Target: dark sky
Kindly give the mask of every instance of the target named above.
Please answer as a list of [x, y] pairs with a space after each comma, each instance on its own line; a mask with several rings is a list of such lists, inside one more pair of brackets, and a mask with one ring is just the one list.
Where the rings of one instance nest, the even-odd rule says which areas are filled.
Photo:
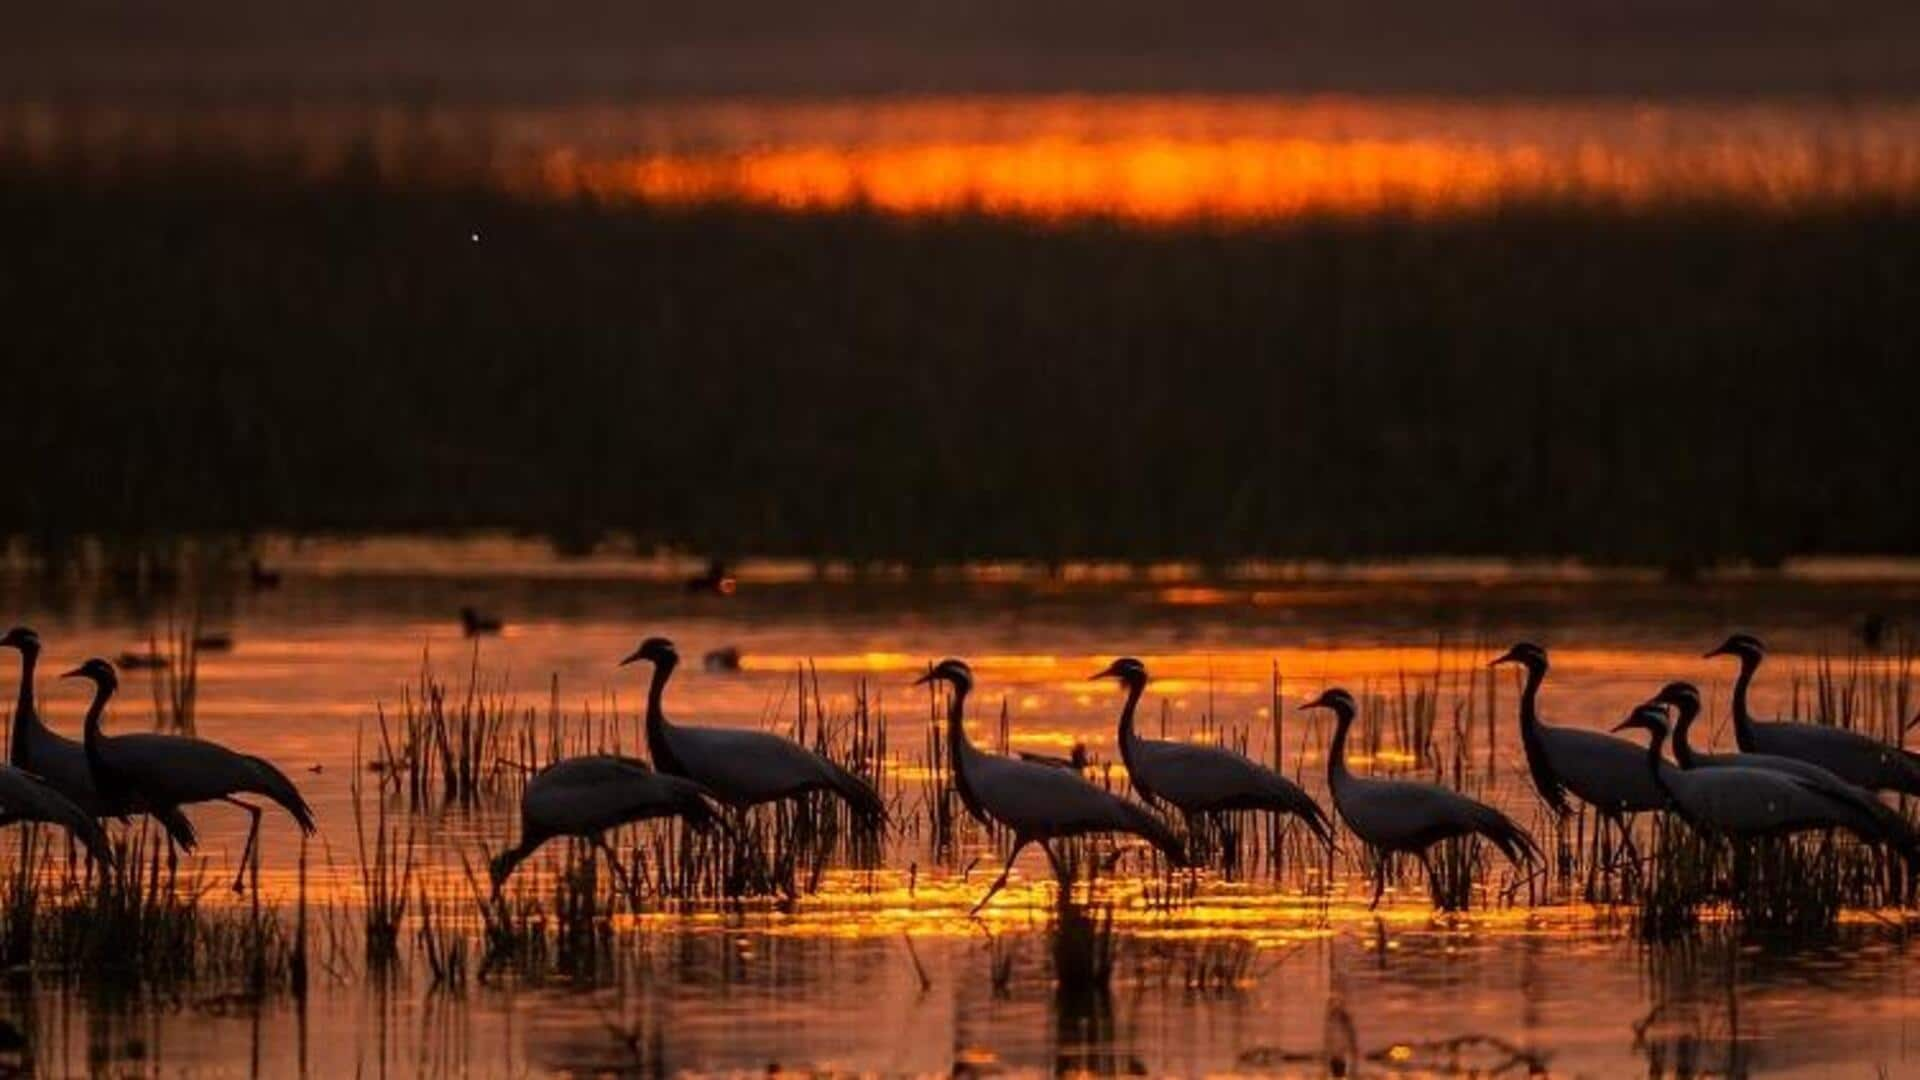
[[1069, 90], [1269, 90], [1494, 93], [1723, 94], [1727, 93], [1908, 94], [1920, 91], [1920, 5], [1916, 0], [1254, 0], [992, 0], [964, 3], [953, 0], [710, 0], [672, 3], [644, 0], [17, 0], [0, 35], [0, 93], [35, 95], [56, 89], [166, 88], [237, 93], [417, 93], [527, 97], [661, 93]]

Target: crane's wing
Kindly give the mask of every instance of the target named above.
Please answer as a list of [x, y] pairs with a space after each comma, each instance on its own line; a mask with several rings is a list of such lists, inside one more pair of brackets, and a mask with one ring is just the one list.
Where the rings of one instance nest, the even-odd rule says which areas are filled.
[[1700, 822], [1712, 828], [1738, 834], [1768, 835], [1813, 828], [1844, 827], [1844, 816], [1833, 800], [1805, 781], [1790, 774], [1739, 766], [1688, 770], [1678, 792], [1684, 808]]
[[1849, 783], [1873, 790], [1893, 790], [1920, 795], [1920, 756], [1853, 731], [1825, 725], [1787, 722], [1754, 723], [1751, 749], [1756, 752], [1800, 759], [1823, 767]]
[[585, 835], [648, 818], [681, 815], [703, 825], [711, 816], [703, 788], [695, 782], [655, 772], [636, 759], [605, 755], [592, 755], [560, 761], [536, 774], [523, 794], [521, 808], [524, 823], [540, 830], [567, 835]]
[[50, 823], [65, 828], [81, 842], [95, 860], [107, 864], [114, 861], [109, 843], [98, 822], [57, 790], [36, 776], [10, 766], [0, 765], [0, 809], [12, 818]]
[[690, 778], [726, 802], [744, 806], [784, 798], [812, 790], [829, 789], [838, 792], [865, 815], [885, 817], [880, 798], [865, 783], [830, 761], [786, 738], [765, 732], [738, 729], [678, 727], [670, 733], [672, 753]]
[[1540, 741], [1549, 758], [1550, 765], [1565, 786], [1583, 801], [1609, 813], [1634, 813], [1662, 809], [1668, 802], [1648, 766], [1648, 751], [1643, 745], [1598, 732], [1574, 727], [1541, 727]]

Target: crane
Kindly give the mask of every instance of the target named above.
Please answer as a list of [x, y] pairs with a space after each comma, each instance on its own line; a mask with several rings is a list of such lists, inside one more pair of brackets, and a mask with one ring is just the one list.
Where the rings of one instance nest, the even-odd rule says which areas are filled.
[[1147, 803], [1168, 803], [1189, 815], [1241, 810], [1260, 810], [1298, 816], [1324, 846], [1332, 843], [1330, 823], [1321, 807], [1303, 789], [1273, 769], [1224, 748], [1145, 738], [1136, 733], [1135, 714], [1149, 677], [1145, 665], [1137, 658], [1121, 657], [1092, 678], [1117, 679], [1127, 692], [1118, 723], [1118, 744], [1132, 786]]
[[960, 795], [970, 814], [984, 825], [998, 825], [1012, 831], [1013, 842], [1002, 871], [970, 913], [977, 914], [1005, 885], [1015, 860], [1026, 846], [1038, 842], [1061, 878], [1066, 876], [1049, 841], [1097, 833], [1133, 834], [1153, 845], [1175, 866], [1186, 865], [1185, 846], [1166, 824], [1146, 809], [1098, 787], [1071, 770], [982, 752], [973, 746], [964, 724], [965, 701], [975, 682], [970, 668], [963, 661], [950, 658], [940, 662], [914, 682], [917, 686], [936, 681], [947, 683], [949, 693], [947, 724], [952, 775]]
[[1346, 760], [1347, 737], [1359, 709], [1350, 692], [1335, 686], [1300, 708], [1331, 710], [1337, 721], [1328, 759], [1329, 785], [1339, 814], [1353, 832], [1376, 853], [1375, 887], [1369, 909], [1377, 908], [1383, 893], [1388, 858], [1399, 852], [1416, 854], [1432, 883], [1434, 874], [1427, 852], [1435, 844], [1455, 837], [1478, 834], [1490, 840], [1516, 868], [1525, 869], [1539, 858], [1539, 848], [1528, 833], [1499, 810], [1440, 785], [1417, 781], [1364, 778], [1351, 773]]

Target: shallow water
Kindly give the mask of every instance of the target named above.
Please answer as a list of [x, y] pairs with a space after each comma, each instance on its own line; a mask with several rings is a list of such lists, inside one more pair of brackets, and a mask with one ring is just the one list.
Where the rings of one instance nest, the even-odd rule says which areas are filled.
[[[1897, 914], [1858, 915], [1818, 942], [1744, 942], [1717, 925], [1681, 946], [1638, 946], [1623, 917], [1568, 903], [1503, 905], [1484, 895], [1472, 914], [1437, 919], [1409, 876], [1376, 916], [1344, 859], [1329, 893], [1310, 872], [1204, 884], [1195, 902], [1158, 912], [1143, 903], [1130, 860], [1115, 878], [1121, 953], [1110, 1000], [1058, 1000], [1049, 981], [1043, 859], [1031, 853], [984, 925], [964, 919], [995, 854], [965, 877], [903, 838], [876, 872], [840, 871], [798, 908], [654, 914], [623, 922], [608, 969], [538, 984], [500, 979], [456, 995], [430, 993], [417, 960], [390, 980], [320, 974], [308, 1002], [235, 1000], [219, 989], [115, 1004], [38, 979], [15, 983], [0, 1013], [31, 1034], [42, 1070], [60, 1076], [98, 1065], [150, 1075], [513, 1075], [800, 1070], [946, 1074], [959, 1068], [1323, 1075], [1331, 1053], [1374, 1075], [1524, 1074], [1850, 1076], [1920, 1071], [1919, 1029], [1905, 989], [1914, 966]], [[1443, 686], [1519, 636], [1547, 643], [1556, 663], [1543, 701], [1555, 722], [1601, 727], [1669, 677], [1697, 678], [1723, 715], [1728, 665], [1698, 655], [1732, 628], [1755, 629], [1774, 647], [1757, 703], [1777, 712], [1816, 654], [1854, 650], [1860, 618], [1878, 611], [1898, 628], [1920, 613], [1920, 578], [1821, 571], [1676, 585], [1641, 576], [1452, 565], [1383, 572], [1073, 568], [988, 567], [915, 579], [749, 563], [732, 598], [688, 594], [682, 564], [620, 560], [555, 562], [536, 549], [499, 541], [473, 544], [308, 544], [274, 550], [280, 588], [215, 592], [203, 620], [236, 636], [234, 651], [202, 657], [199, 733], [278, 760], [309, 795], [323, 826], [309, 866], [316, 904], [358, 905], [352, 779], [374, 733], [376, 702], [392, 710], [426, 661], [458, 688], [474, 663], [489, 684], [543, 710], [554, 678], [563, 708], [618, 709], [624, 745], [635, 747], [643, 673], [614, 665], [645, 634], [671, 635], [690, 660], [669, 691], [669, 708], [688, 723], [766, 724], [792, 711], [795, 667], [812, 663], [829, 706], [842, 709], [863, 677], [888, 722], [894, 767], [911, 776], [922, 751], [930, 701], [907, 684], [929, 660], [963, 655], [979, 675], [975, 735], [985, 740], [1003, 698], [1015, 746], [1057, 752], [1077, 742], [1109, 760], [1117, 692], [1086, 678], [1119, 652], [1143, 656], [1156, 675], [1143, 716], [1187, 737], [1207, 714], [1270, 753], [1277, 669], [1284, 765], [1319, 796], [1325, 731], [1290, 707], [1332, 681], [1386, 692], [1444, 666]], [[134, 602], [104, 583], [51, 588], [14, 576], [0, 593], [8, 619], [33, 623], [46, 639], [41, 709], [57, 728], [76, 730], [85, 695], [57, 674], [91, 654], [114, 656], [165, 632], [166, 602]], [[424, 878], [460, 904], [459, 858], [510, 834], [508, 806], [417, 816]], [[1520, 772], [1511, 683], [1500, 678], [1486, 791], [1528, 825], [1544, 824]], [[298, 849], [288, 821], [269, 815], [263, 879], [269, 903], [290, 904]], [[246, 825], [238, 810], [198, 808], [211, 881], [231, 872]], [[125, 731], [152, 723], [147, 675], [131, 672], [111, 723]], [[468, 643], [453, 614], [468, 604], [504, 617], [505, 634]], [[705, 673], [696, 658], [721, 645], [742, 650], [743, 671]], [[1231, 986], [1191, 986], [1194, 971], [1225, 957]], [[994, 956], [1013, 957], [1005, 992], [994, 989]]]

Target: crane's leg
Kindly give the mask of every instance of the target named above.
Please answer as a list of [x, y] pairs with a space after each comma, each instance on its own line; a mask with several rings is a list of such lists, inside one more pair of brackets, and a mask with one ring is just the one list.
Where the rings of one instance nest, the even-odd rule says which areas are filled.
[[1370, 911], [1376, 910], [1381, 900], [1384, 890], [1386, 871], [1390, 856], [1383, 852], [1375, 852], [1376, 863], [1375, 870], [1375, 887], [1368, 909]]
[[1423, 849], [1418, 854], [1418, 858], [1426, 876], [1429, 889], [1429, 894], [1436, 902], [1442, 899], [1439, 882], [1427, 851]]
[[257, 858], [257, 840], [262, 817], [261, 808], [230, 796], [222, 796], [223, 800], [248, 812], [251, 818], [251, 823], [246, 843], [240, 861], [240, 867], [232, 887], [236, 895], [244, 892], [245, 873], [250, 859]]
[[1031, 842], [1031, 838], [1024, 835], [1016, 835], [1015, 841], [1001, 872], [987, 892], [969, 913], [970, 918], [976, 916], [985, 907], [995, 894], [1005, 886], [1012, 867], [1019, 854], [1027, 844]]
[[1069, 883], [1071, 878], [1070, 872], [1061, 862], [1057, 854], [1047, 840], [1037, 841], [1045, 853], [1057, 879], [1063, 883]]
[[1613, 822], [1620, 832], [1630, 865], [1637, 876], [1639, 871], [1640, 861], [1640, 856], [1632, 834], [1632, 819], [1630, 815], [1621, 814], [1613, 816]]

